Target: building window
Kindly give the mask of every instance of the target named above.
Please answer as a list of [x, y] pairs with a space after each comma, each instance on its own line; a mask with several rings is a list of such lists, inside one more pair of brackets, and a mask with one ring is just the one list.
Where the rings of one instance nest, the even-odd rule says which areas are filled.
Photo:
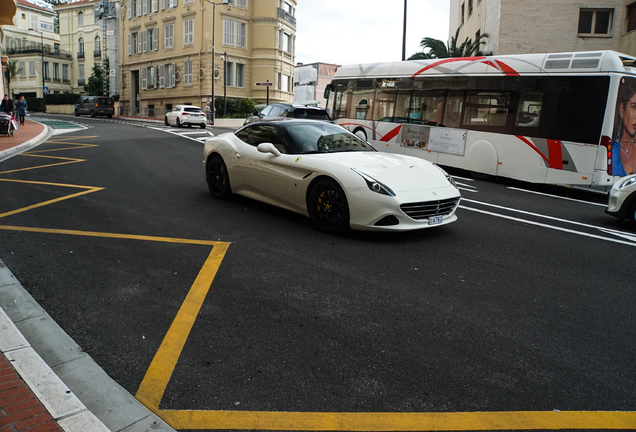
[[627, 6], [627, 27], [626, 31], [629, 32], [635, 30], [636, 30], [636, 2], [633, 3]]
[[284, 91], [289, 92], [290, 90], [289, 85], [290, 79], [289, 81], [289, 76], [283, 74], [282, 76], [281, 85], [281, 90]]
[[192, 69], [193, 68], [191, 60], [187, 60], [185, 61], [184, 62], [184, 85], [186, 86], [190, 86], [193, 84]]
[[101, 41], [99, 36], [96, 36], [94, 40], [94, 58], [98, 58], [101, 57]]
[[245, 87], [245, 65], [243, 64], [237, 63], [236, 66], [236, 87], [241, 87], [241, 88]]
[[177, 6], [177, 0], [168, 0], [168, 5], [167, 3], [168, 8], [173, 8]]
[[25, 63], [24, 61], [20, 61], [19, 64], [19, 71], [20, 77], [26, 77], [26, 72]]
[[165, 37], [164, 42], [164, 46], [166, 49], [173, 48], [174, 46], [174, 24], [169, 24], [164, 26], [164, 33]]
[[62, 76], [63, 82], [67, 82], [66, 83], [70, 82], [69, 75], [69, 65], [65, 64], [63, 64], [62, 67]]
[[237, 0], [237, 4], [235, 4], [239, 7], [245, 7], [246, 9], [247, 5], [247, 0]]
[[234, 63], [232, 62], [225, 62], [225, 66], [224, 81], [225, 85], [229, 86], [233, 86], [233, 75]]
[[84, 25], [83, 12], [79, 11], [81, 12], [78, 12], [78, 26], [82, 26]]
[[192, 45], [193, 43], [193, 28], [194, 22], [193, 18], [188, 20], [184, 21], [184, 46]]
[[53, 81], [60, 81], [59, 67], [59, 63], [53, 63]]
[[234, 21], [228, 20], [224, 20], [224, 33], [223, 44], [228, 45], [234, 45]]
[[287, 52], [291, 52], [291, 35], [285, 32], [283, 34], [283, 44], [282, 49], [286, 51]]
[[78, 86], [83, 86], [85, 83], [85, 66], [84, 64], [80, 64], [78, 67], [79, 73], [78, 82]]
[[238, 47], [245, 48], [246, 46], [246, 39], [247, 25], [244, 23], [237, 23], [237, 35], [236, 46]]
[[613, 9], [580, 9], [579, 22], [578, 31], [579, 35], [590, 36], [609, 36], [611, 32], [613, 13]]
[[80, 37], [78, 40], [78, 51], [77, 58], [80, 59], [84, 59], [85, 55], [83, 54], [85, 53], [84, 48], [84, 42], [83, 38]]
[[473, 0], [468, 0], [468, 16], [470, 17], [472, 15], [473, 11]]
[[36, 76], [35, 65], [35, 61], [31, 60], [30, 62], [29, 60], [29, 76], [32, 77]]

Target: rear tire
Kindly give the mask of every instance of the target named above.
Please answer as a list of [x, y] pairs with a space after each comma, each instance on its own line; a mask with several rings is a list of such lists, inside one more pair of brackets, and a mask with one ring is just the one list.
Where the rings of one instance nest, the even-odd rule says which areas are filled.
[[206, 127], [206, 125], [205, 124], [201, 124], [200, 127], [201, 129], [205, 129]]
[[629, 221], [630, 224], [632, 228], [636, 229], [636, 201], [631, 205], [627, 214]]
[[230, 182], [226, 166], [221, 156], [216, 154], [209, 157], [206, 167], [206, 178], [211, 195], [218, 199], [228, 199], [232, 194]]
[[113, 116], [114, 115], [107, 115], [107, 116], [110, 120]]
[[93, 118], [95, 118], [95, 114], [93, 110], [90, 111], [90, 116]]
[[181, 127], [182, 127], [181, 123], [178, 117], [177, 116], [176, 122], [176, 126], [180, 128]]
[[74, 114], [76, 115], [74, 116], [79, 116], [80, 115], [78, 110], [76, 108]]
[[328, 234], [340, 234], [350, 229], [349, 223], [350, 219], [350, 215], [347, 198], [344, 192], [338, 183], [331, 179], [325, 179], [317, 182], [310, 191], [307, 204], [310, 217], [315, 227], [319, 230]]

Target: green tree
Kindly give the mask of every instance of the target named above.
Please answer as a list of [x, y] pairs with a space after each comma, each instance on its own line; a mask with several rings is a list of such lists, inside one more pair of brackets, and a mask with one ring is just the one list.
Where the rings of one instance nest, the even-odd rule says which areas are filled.
[[[103, 73], [103, 69], [101, 64], [95, 64], [92, 69], [92, 75], [88, 79], [87, 83], [84, 85], [84, 89], [87, 94], [91, 96], [99, 96], [104, 94], [104, 82], [105, 78]], [[106, 90], [108, 93], [109, 87], [109, 80], [106, 79]], [[108, 62], [106, 62], [106, 70], [108, 70]]]
[[486, 39], [489, 37], [486, 33], [473, 40], [467, 37], [464, 42], [458, 45], [458, 41], [459, 33], [461, 28], [458, 28], [454, 37], [451, 37], [449, 44], [447, 45], [442, 41], [428, 37], [423, 38], [420, 44], [423, 50], [412, 55], [409, 60], [427, 59], [457, 57], [469, 57], [477, 55], [483, 55], [480, 49], [482, 45], [486, 43]]
[[5, 80], [7, 84], [7, 94], [11, 94], [11, 89], [10, 82], [11, 84], [11, 79], [16, 77], [20, 72], [20, 69], [17, 61], [9, 61], [6, 68], [5, 73]]

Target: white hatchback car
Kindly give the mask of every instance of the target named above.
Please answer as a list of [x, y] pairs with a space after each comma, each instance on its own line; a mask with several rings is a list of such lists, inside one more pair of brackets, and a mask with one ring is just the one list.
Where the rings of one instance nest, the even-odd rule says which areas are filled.
[[634, 228], [636, 225], [636, 173], [622, 178], [614, 184], [610, 192], [608, 207], [605, 211], [608, 214], [619, 218], [620, 219], [628, 219]]
[[175, 125], [178, 127], [185, 125], [189, 126], [196, 125], [203, 129], [206, 127], [206, 116], [200, 107], [189, 105], [178, 105], [165, 115], [165, 125], [170, 126]]

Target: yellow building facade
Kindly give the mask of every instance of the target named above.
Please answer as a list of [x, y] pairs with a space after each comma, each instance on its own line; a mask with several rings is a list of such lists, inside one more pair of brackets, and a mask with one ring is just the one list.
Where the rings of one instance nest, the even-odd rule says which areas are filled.
[[[181, 104], [203, 106], [214, 97], [217, 101], [223, 98], [251, 98], [259, 102], [266, 102], [268, 87], [270, 102], [292, 100], [296, 22], [295, 18], [296, 0], [231, 0], [211, 2], [206, 0], [124, 0], [120, 5], [120, 114], [163, 118], [163, 112]], [[273, 83], [270, 87], [254, 85], [266, 81]], [[217, 117], [224, 113], [217, 110]]]

